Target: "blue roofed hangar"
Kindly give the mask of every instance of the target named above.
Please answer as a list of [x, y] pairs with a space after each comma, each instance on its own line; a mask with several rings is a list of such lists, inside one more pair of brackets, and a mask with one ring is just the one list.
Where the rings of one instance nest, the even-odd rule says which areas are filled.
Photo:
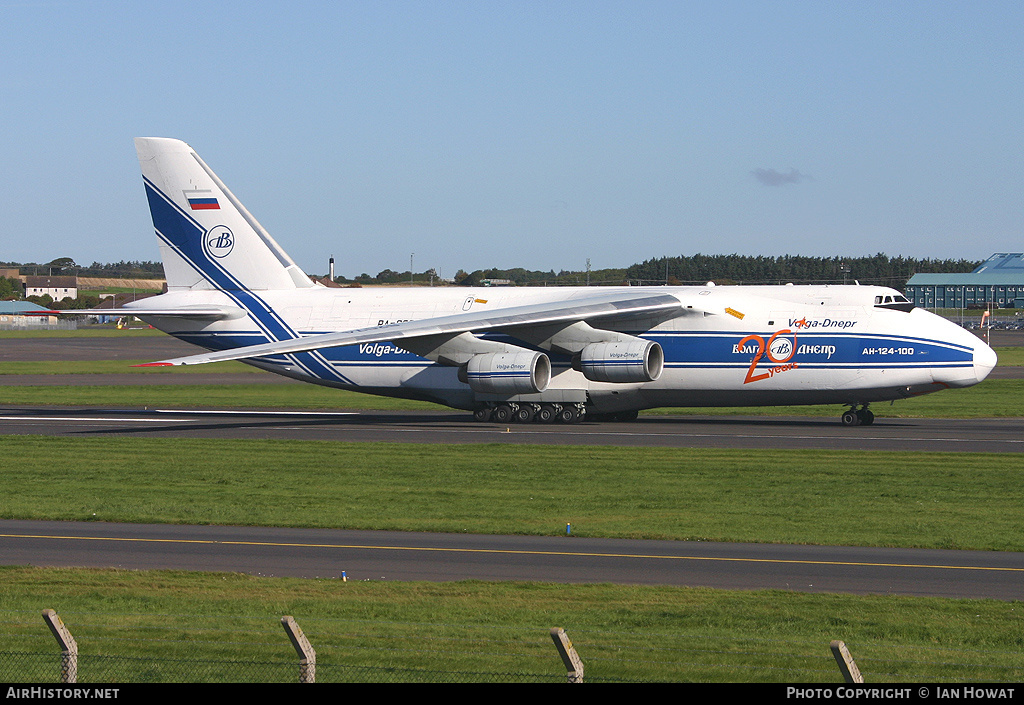
[[916, 306], [924, 308], [985, 308], [1008, 307], [1024, 308], [1024, 253], [995, 253], [970, 273], [925, 273], [913, 275], [906, 285], [905, 294]]

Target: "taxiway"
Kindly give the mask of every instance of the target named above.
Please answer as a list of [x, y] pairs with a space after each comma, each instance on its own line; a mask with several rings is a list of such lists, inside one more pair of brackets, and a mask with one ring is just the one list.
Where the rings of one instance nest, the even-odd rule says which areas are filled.
[[566, 583], [611, 583], [871, 594], [889, 594], [959, 598], [1021, 599], [1024, 574], [1024, 553], [930, 550], [578, 538], [571, 536], [500, 536], [310, 529], [124, 524], [34, 521], [0, 521], [0, 562], [11, 565], [112, 567], [126, 569], [168, 569], [241, 572], [260, 575], [327, 579], [419, 581], [492, 580], [521, 580]]
[[477, 444], [606, 445], [689, 448], [818, 449], [893, 451], [1016, 452], [1024, 451], [1024, 436], [1020, 419], [913, 419], [885, 419], [869, 427], [845, 428], [831, 418], [782, 417], [648, 416], [633, 422], [586, 422], [570, 425], [476, 423], [468, 413], [444, 411], [426, 412], [345, 411], [331, 412], [218, 410], [57, 408], [53, 407], [0, 408], [0, 435], [25, 434], [60, 436], [128, 436], [162, 438], [275, 439], [374, 442]]

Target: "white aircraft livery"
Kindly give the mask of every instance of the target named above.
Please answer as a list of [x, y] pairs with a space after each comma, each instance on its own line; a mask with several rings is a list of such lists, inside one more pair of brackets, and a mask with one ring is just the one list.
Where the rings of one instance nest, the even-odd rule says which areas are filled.
[[335, 288], [313, 283], [189, 146], [172, 138], [137, 138], [136, 145], [169, 291], [123, 307], [153, 326], [211, 352], [148, 364], [184, 365], [236, 360], [307, 382], [371, 394], [426, 400], [469, 411], [480, 421], [571, 423], [585, 419], [634, 419], [640, 409], [669, 406], [692, 407], [833, 404], [849, 407], [840, 419], [847, 425], [869, 424], [875, 419], [867, 405], [981, 383], [996, 364], [995, 352], [972, 333], [915, 306], [894, 289], [870, 286], [815, 286], [507, 287]]

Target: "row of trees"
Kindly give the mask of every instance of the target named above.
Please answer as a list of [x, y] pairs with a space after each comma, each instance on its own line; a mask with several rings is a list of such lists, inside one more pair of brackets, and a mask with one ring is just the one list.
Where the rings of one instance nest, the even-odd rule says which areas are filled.
[[718, 283], [840, 283], [846, 281], [890, 286], [902, 290], [911, 276], [916, 273], [963, 273], [973, 271], [981, 262], [968, 260], [907, 258], [902, 256], [892, 257], [880, 253], [873, 256], [857, 257], [814, 257], [786, 255], [779, 257], [728, 255], [697, 255], [655, 259], [633, 265], [626, 270], [628, 279], [646, 283], [694, 283], [712, 280]]
[[[698, 255], [651, 259], [623, 269], [606, 269], [590, 271], [533, 271], [520, 268], [506, 269], [493, 268], [471, 272], [459, 271], [453, 279], [456, 285], [477, 286], [488, 280], [508, 280], [519, 286], [543, 286], [618, 285], [701, 284], [710, 280], [720, 284], [838, 283], [859, 281], [864, 284], [879, 284], [902, 290], [912, 274], [932, 272], [957, 273], [970, 272], [979, 265], [979, 261], [959, 259], [926, 259], [888, 256], [882, 253], [863, 257], [815, 257], [786, 255], [780, 257], [733, 255]], [[433, 275], [433, 270], [413, 275], [386, 270], [373, 277], [364, 273], [352, 281], [339, 276], [338, 283], [381, 284], [414, 282], [421, 285]]]
[[521, 268], [503, 269], [491, 268], [467, 272], [461, 269], [451, 279], [441, 280], [433, 269], [429, 269], [424, 272], [413, 273], [409, 271], [399, 272], [387, 269], [374, 276], [364, 273], [352, 279], [341, 276], [335, 277], [335, 282], [343, 285], [404, 284], [413, 283], [417, 285], [445, 283], [466, 286], [478, 286], [489, 280], [504, 280], [513, 282], [516, 286], [540, 286], [583, 285], [589, 282], [593, 284], [621, 284], [625, 275], [626, 269], [612, 269], [598, 270], [590, 272], [575, 272], [564, 270], [534, 271]]
[[121, 261], [114, 263], [106, 263], [94, 262], [87, 267], [78, 265], [71, 257], [61, 257], [46, 263], [31, 263], [0, 262], [0, 268], [17, 268], [25, 275], [61, 274], [88, 277], [134, 279], [162, 279], [164, 276], [162, 263], [150, 261]]
[[97, 307], [101, 301], [98, 296], [90, 294], [84, 294], [80, 293], [76, 298], [66, 297], [61, 300], [54, 300], [49, 294], [39, 295], [32, 295], [25, 298], [26, 300], [52, 310], [70, 310], [91, 309]]
[[[838, 283], [846, 281], [885, 285], [902, 290], [913, 273], [930, 272], [960, 273], [973, 271], [981, 262], [968, 260], [891, 257], [881, 253], [864, 257], [815, 257], [787, 255], [778, 257], [737, 255], [698, 255], [651, 259], [625, 268], [588, 271], [505, 269], [459, 270], [453, 279], [456, 285], [477, 286], [488, 280], [507, 280], [519, 286], [564, 286], [624, 284], [645, 285], [657, 284], [732, 283]], [[48, 273], [72, 273], [82, 276], [121, 278], [163, 278], [162, 263], [149, 261], [125, 261], [104, 264], [94, 261], [90, 267], [80, 267], [69, 258], [59, 258], [45, 264], [0, 263], [0, 267], [19, 267], [26, 275], [44, 270]], [[417, 285], [441, 283], [433, 268], [420, 273], [400, 272], [387, 269], [372, 277], [366, 272], [354, 278], [336, 277], [335, 281], [341, 284], [398, 284], [411, 282]], [[0, 299], [20, 296], [20, 285], [0, 282]]]
[[22, 284], [19, 280], [6, 277], [0, 277], [0, 300], [9, 300], [20, 299], [23, 294]]

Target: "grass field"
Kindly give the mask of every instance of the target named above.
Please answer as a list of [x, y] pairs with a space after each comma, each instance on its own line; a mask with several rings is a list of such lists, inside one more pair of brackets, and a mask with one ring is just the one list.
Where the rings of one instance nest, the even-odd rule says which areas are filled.
[[82, 655], [79, 670], [81, 682], [184, 681], [295, 682], [297, 660], [279, 622], [282, 615], [293, 615], [317, 652], [317, 682], [385, 681], [565, 682], [565, 670], [547, 634], [552, 627], [564, 627], [585, 665], [585, 681], [839, 683], [842, 679], [828, 649], [831, 639], [845, 640], [868, 682], [1019, 682], [1024, 676], [1022, 604], [992, 601], [807, 594], [773, 591], [737, 592], [690, 588], [466, 582], [438, 583], [345, 582], [177, 572], [22, 568], [0, 568], [0, 635], [5, 653], [50, 653], [49, 659], [23, 657], [7, 661], [20, 667], [16, 682], [52, 680], [59, 654], [39, 615], [42, 609], [55, 608], [77, 640]]
[[1017, 367], [1024, 366], [1024, 348], [1018, 347], [994, 347], [998, 357], [998, 366], [1003, 367]]
[[[289, 670], [229, 672], [215, 664], [243, 661], [250, 665], [295, 660], [277, 620], [293, 614], [318, 650], [320, 681], [560, 680], [565, 675], [546, 631], [564, 626], [583, 658], [591, 681], [840, 682], [827, 645], [832, 638], [846, 641], [869, 682], [1019, 682], [1024, 676], [1024, 603], [627, 586], [463, 582], [439, 584], [305, 580], [202, 573], [0, 567], [0, 654], [54, 650], [38, 611], [56, 608], [82, 646], [83, 681], [174, 680], [294, 680]], [[560, 535], [568, 522], [577, 536], [1024, 550], [1024, 456], [1012, 454], [922, 453], [420, 445], [0, 436], [6, 492], [0, 493], [0, 518], [279, 525]], [[3, 403], [116, 406], [437, 409], [434, 405], [350, 394], [308, 385], [199, 385], [184, 387], [3, 387]], [[1022, 416], [1022, 380], [991, 380], [977, 387], [872, 407], [878, 415]], [[0, 363], [0, 374], [97, 374], [126, 371], [122, 361], [60, 365]], [[53, 679], [52, 671], [34, 672], [39, 659], [0, 660], [0, 679], [37, 682]], [[760, 413], [838, 414], [838, 407], [755, 410]], [[230, 363], [169, 374], [256, 370]], [[1001, 364], [1024, 364], [1021, 349], [1000, 350]], [[752, 409], [696, 409], [685, 413], [751, 413]], [[141, 676], [129, 653], [148, 664]]]
[[324, 527], [508, 534], [560, 534], [568, 522], [577, 536], [1005, 550], [1024, 550], [1024, 523], [1019, 520], [1024, 501], [1024, 456], [1013, 454], [847, 452], [484, 445], [440, 445], [252, 440], [99, 438], [0, 436], [0, 452], [6, 460], [5, 483], [18, 490], [0, 495], [0, 518]]

